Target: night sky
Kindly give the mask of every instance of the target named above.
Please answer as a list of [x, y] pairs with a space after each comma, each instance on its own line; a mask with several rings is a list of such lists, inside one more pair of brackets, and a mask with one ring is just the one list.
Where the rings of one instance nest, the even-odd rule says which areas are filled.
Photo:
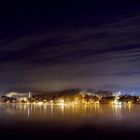
[[49, 90], [77, 88], [86, 88], [112, 90], [119, 90], [130, 93], [131, 92], [140, 96], [140, 7], [137, 3], [129, 3], [125, 4], [117, 2], [105, 3], [98, 1], [91, 2], [78, 0], [64, 1], [57, 1], [51, 0], [51, 2], [27, 2], [23, 1], [13, 2], [13, 1], [0, 4], [0, 92], [17, 89], [20, 90], [36, 90], [45, 91]]

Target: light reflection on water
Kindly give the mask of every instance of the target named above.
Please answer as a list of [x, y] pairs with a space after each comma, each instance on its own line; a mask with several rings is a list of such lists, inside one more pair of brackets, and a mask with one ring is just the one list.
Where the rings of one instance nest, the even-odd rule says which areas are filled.
[[94, 105], [48, 105], [28, 104], [0, 104], [0, 121], [2, 122], [6, 122], [7, 121], [13, 123], [17, 121], [29, 121], [50, 122], [60, 122], [64, 124], [66, 123], [75, 124], [85, 124], [95, 125], [93, 124], [100, 125], [108, 124], [111, 122], [112, 125], [124, 125], [124, 124], [128, 126], [140, 127], [140, 105], [102, 105], [98, 104]]

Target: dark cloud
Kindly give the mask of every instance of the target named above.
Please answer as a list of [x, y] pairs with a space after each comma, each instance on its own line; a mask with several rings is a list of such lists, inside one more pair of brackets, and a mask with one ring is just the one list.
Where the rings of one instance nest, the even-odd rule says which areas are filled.
[[140, 32], [140, 16], [123, 16], [114, 21], [105, 22], [96, 26], [83, 25], [78, 27], [74, 25], [70, 27], [64, 26], [59, 29], [59, 26], [48, 30], [38, 32], [31, 34], [24, 34], [24, 35], [5, 38], [0, 40], [0, 75], [1, 89], [15, 88], [15, 87], [31, 89], [35, 88], [36, 89], [46, 90], [51, 89], [56, 89], [56, 81], [60, 89], [67, 88], [77, 87], [90, 88], [99, 88], [120, 90], [124, 90], [128, 89], [134, 91], [135, 91], [135, 86], [137, 90], [138, 89], [140, 74], [140, 69], [139, 65], [140, 61], [140, 42], [139, 38]]

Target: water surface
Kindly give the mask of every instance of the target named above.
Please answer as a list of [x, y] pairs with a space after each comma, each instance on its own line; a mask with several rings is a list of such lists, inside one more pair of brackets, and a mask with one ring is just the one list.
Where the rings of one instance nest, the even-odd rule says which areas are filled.
[[105, 125], [111, 125], [115, 127], [119, 127], [118, 126], [122, 127], [126, 126], [131, 128], [134, 127], [140, 127], [140, 105], [136, 105], [132, 104], [128, 105], [99, 105], [100, 104], [94, 105], [48, 105], [28, 104], [0, 104], [0, 122], [6, 125], [10, 125], [13, 124], [13, 125], [17, 122], [33, 122], [48, 123], [52, 123], [52, 125], [57, 123], [65, 126], [65, 125], [69, 126], [70, 125], [74, 127], [82, 125], [96, 125], [100, 126]]

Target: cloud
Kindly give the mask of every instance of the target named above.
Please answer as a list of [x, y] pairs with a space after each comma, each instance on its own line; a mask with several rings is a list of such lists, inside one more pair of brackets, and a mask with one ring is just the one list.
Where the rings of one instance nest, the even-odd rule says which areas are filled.
[[[140, 42], [139, 38], [140, 32], [140, 16], [125, 16], [113, 21], [107, 22], [99, 25], [95, 27], [93, 26], [86, 26], [86, 25], [77, 27], [73, 25], [73, 26], [68, 28], [64, 27], [59, 29], [59, 27], [50, 30], [42, 33], [38, 32], [35, 33], [12, 38], [6, 38], [0, 41], [0, 64], [1, 70], [0, 76], [1, 76], [0, 80], [2, 83], [3, 80], [7, 83], [9, 87], [14, 87], [15, 85], [21, 87], [36, 87], [46, 89], [55, 87], [53, 83], [58, 79], [60, 84], [60, 88], [77, 87], [106, 88], [122, 88], [133, 87], [133, 85], [139, 86], [140, 82], [139, 80], [140, 74], [140, 69], [139, 65], [140, 61]], [[13, 81], [8, 80], [13, 78]], [[8, 73], [8, 77], [6, 76]]]

